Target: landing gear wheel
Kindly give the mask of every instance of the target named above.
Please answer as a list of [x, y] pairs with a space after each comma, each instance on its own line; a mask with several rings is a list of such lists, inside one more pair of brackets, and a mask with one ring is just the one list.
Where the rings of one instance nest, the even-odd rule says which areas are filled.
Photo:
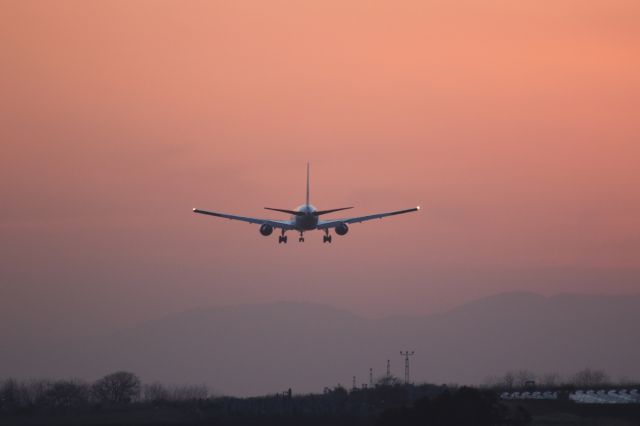
[[287, 236], [280, 236], [277, 238], [279, 238], [278, 242], [279, 244], [281, 243], [285, 243], [286, 245], [287, 241]]
[[323, 243], [328, 243], [326, 242], [331, 243], [332, 241], [332, 236], [328, 235], [324, 235], [326, 236], [323, 236]]
[[299, 237], [299, 242], [304, 242], [304, 237]]

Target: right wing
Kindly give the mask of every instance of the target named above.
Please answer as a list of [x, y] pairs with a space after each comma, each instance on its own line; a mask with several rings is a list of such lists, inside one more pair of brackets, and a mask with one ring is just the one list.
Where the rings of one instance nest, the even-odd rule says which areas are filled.
[[194, 207], [193, 212], [196, 213], [218, 217], [224, 218], [232, 220], [236, 220], [256, 224], [267, 224], [280, 229], [290, 230], [295, 229], [293, 224], [289, 221], [280, 221], [276, 220], [247, 217], [214, 212], [195, 208]]
[[408, 213], [418, 211], [421, 207], [416, 207], [414, 208], [389, 212], [357, 217], [348, 218], [325, 221], [320, 221], [317, 227], [319, 229], [326, 229], [333, 228], [337, 226], [342, 223], [349, 224], [353, 223], [357, 223], [367, 221], [375, 219], [379, 219], [390, 216]]

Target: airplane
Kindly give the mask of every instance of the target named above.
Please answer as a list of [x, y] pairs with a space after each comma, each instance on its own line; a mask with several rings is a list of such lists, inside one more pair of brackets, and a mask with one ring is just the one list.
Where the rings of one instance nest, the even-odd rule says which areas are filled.
[[274, 211], [291, 214], [291, 220], [276, 220], [238, 216], [193, 208], [194, 213], [241, 221], [260, 225], [259, 231], [264, 237], [272, 234], [274, 229], [280, 229], [281, 233], [278, 239], [278, 243], [287, 243], [286, 231], [294, 231], [299, 232], [299, 242], [304, 242], [304, 232], [314, 230], [324, 230], [323, 243], [332, 243], [332, 237], [329, 230], [333, 228], [336, 234], [342, 236], [346, 235], [349, 230], [349, 224], [358, 223], [390, 216], [408, 213], [420, 210], [420, 206], [407, 209], [355, 217], [327, 220], [320, 220], [321, 215], [350, 209], [354, 207], [347, 207], [325, 210], [318, 210], [310, 204], [309, 181], [309, 163], [307, 163], [306, 200], [304, 204], [293, 210], [265, 207], [266, 210]]

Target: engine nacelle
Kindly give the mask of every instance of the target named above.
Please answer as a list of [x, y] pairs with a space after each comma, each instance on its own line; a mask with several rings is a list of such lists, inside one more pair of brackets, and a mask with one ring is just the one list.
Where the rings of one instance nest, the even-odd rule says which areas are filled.
[[340, 223], [335, 227], [335, 231], [337, 235], [343, 236], [347, 234], [349, 230], [349, 228], [347, 224], [345, 223]]
[[259, 229], [260, 233], [264, 236], [268, 236], [272, 234], [273, 230], [273, 226], [272, 226], [268, 224], [262, 224]]

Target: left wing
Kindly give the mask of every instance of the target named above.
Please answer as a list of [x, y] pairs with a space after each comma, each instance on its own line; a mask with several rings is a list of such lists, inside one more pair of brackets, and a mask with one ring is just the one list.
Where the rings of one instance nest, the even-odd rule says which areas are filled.
[[420, 210], [420, 207], [416, 207], [414, 208], [408, 209], [389, 212], [370, 215], [350, 218], [322, 221], [318, 223], [317, 229], [326, 229], [333, 228], [343, 223], [347, 224], [354, 223], [358, 223], [375, 219], [379, 219], [390, 216], [408, 213]]
[[232, 220], [236, 220], [256, 224], [267, 224], [272, 226], [275, 228], [279, 228], [287, 230], [296, 229], [290, 221], [282, 221], [249, 217], [246, 217], [210, 211], [194, 208], [192, 212], [196, 213], [218, 217], [224, 218]]

